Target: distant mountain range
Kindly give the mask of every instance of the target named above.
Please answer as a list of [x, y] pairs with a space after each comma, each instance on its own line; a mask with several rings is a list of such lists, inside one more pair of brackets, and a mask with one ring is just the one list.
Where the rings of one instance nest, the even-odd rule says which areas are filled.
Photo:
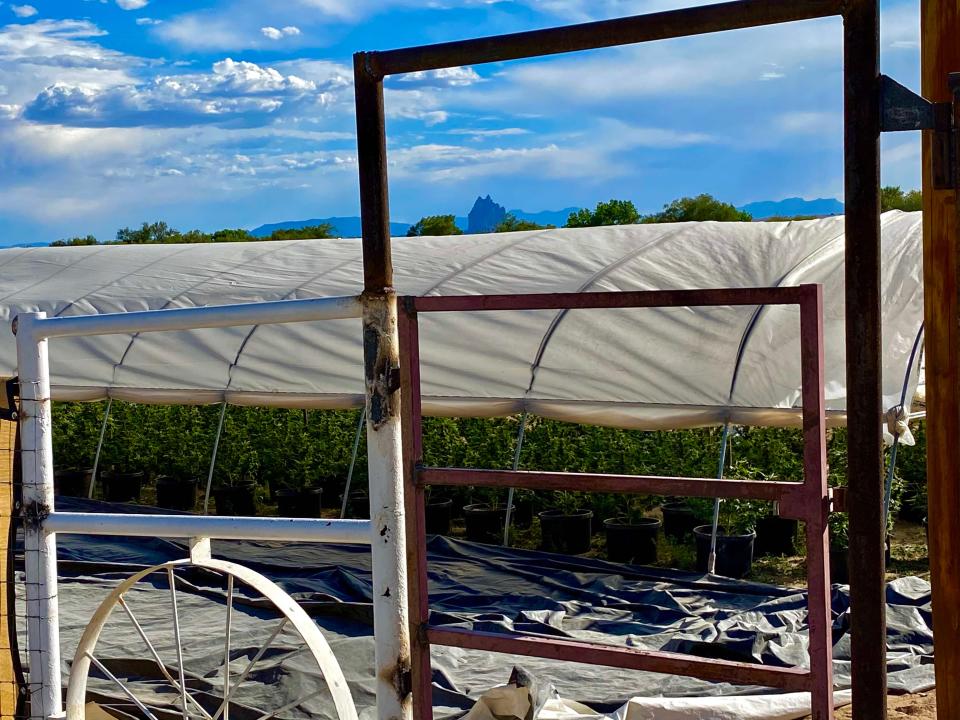
[[835, 198], [820, 198], [813, 200], [807, 200], [797, 197], [793, 197], [777, 201], [760, 201], [742, 205], [739, 209], [750, 213], [755, 220], [762, 220], [776, 216], [826, 216], [844, 214], [844, 204]]
[[[564, 226], [570, 214], [580, 209], [575, 207], [535, 212], [529, 212], [518, 209], [507, 210], [487, 196], [476, 198], [473, 208], [467, 216], [455, 216], [456, 225], [466, 233], [477, 233], [490, 232], [508, 213], [522, 220], [527, 220], [542, 225]], [[756, 221], [776, 216], [825, 216], [843, 214], [844, 204], [835, 198], [822, 198], [807, 200], [797, 197], [774, 201], [759, 201], [746, 204], [738, 208], [750, 213]], [[274, 230], [299, 228], [323, 224], [333, 225], [335, 235], [339, 237], [354, 238], [362, 236], [360, 216], [334, 216], [332, 217], [282, 222], [262, 225], [250, 231], [255, 237], [268, 237]], [[391, 235], [395, 236], [405, 236], [412, 224], [401, 222], [391, 222]]]

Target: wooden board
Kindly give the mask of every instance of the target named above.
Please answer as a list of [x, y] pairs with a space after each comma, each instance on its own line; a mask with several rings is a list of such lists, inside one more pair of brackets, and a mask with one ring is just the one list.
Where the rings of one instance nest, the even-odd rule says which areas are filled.
[[[932, 131], [925, 131], [923, 141], [923, 215], [927, 424], [927, 460], [929, 543], [935, 639], [935, 661], [938, 715], [943, 718], [960, 718], [960, 543], [960, 302], [957, 197], [953, 190], [933, 190], [931, 165]], [[940, 102], [951, 100], [946, 73], [960, 70], [960, 9], [956, 0], [921, 0], [921, 94], [930, 101]]]
[[9, 583], [12, 576], [12, 548], [8, 547], [8, 540], [12, 517], [13, 493], [13, 473], [16, 427], [15, 423], [0, 419], [0, 542], [2, 546], [0, 553], [0, 720], [8, 720], [15, 716], [18, 696], [14, 660], [10, 646], [10, 629], [15, 626], [14, 608], [8, 606], [8, 593], [11, 589]]

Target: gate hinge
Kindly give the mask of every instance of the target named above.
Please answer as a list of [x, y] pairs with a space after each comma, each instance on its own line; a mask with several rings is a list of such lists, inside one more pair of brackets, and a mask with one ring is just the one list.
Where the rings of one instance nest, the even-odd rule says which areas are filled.
[[19, 394], [19, 385], [17, 376], [5, 380], [5, 406], [0, 406], [0, 419], [11, 421], [15, 421], [19, 419], [18, 406], [16, 401]]
[[960, 184], [960, 117], [960, 73], [951, 73], [948, 79], [953, 98], [952, 102], [930, 102], [886, 75], [880, 75], [880, 96], [881, 132], [889, 132], [924, 130], [933, 131], [932, 156], [933, 189], [957, 189]]

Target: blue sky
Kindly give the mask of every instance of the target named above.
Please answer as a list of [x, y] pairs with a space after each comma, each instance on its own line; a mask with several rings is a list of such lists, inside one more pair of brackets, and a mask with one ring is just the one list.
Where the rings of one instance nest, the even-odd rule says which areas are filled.
[[[89, 232], [107, 240], [122, 226], [163, 218], [179, 229], [255, 226], [267, 222], [358, 213], [351, 56], [357, 50], [390, 48], [654, 11], [691, 4], [678, 0], [27, 0], [0, 2], [0, 244], [46, 241]], [[829, 19], [535, 60], [463, 68], [391, 79], [386, 92], [393, 219], [411, 222], [426, 214], [467, 211], [476, 195], [489, 193], [502, 204], [531, 211], [589, 205], [613, 197], [630, 199], [647, 212], [678, 196], [706, 191], [736, 204], [791, 196], [842, 197], [841, 29], [839, 20]], [[883, 2], [882, 70], [915, 89], [919, 78], [918, 1]], [[919, 138], [912, 133], [883, 138], [883, 182], [913, 187], [919, 184]]]

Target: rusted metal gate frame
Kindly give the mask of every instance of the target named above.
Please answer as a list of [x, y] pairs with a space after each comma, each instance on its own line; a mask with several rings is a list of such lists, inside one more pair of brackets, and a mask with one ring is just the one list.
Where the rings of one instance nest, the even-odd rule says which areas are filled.
[[[814, 284], [800, 287], [478, 296], [401, 297], [398, 322], [401, 366], [400, 382], [404, 448], [404, 486], [409, 574], [414, 716], [417, 720], [432, 720], [430, 644], [436, 644], [697, 677], [705, 680], [764, 685], [791, 691], [811, 691], [814, 717], [826, 720], [833, 716], [832, 642], [827, 520], [830, 508], [826, 466], [823, 356], [822, 287]], [[740, 480], [423, 467], [422, 462], [422, 427], [418, 314], [431, 312], [773, 305], [794, 305], [800, 308], [802, 405], [804, 482], [800, 483]], [[780, 502], [782, 515], [805, 522], [808, 580], [808, 614], [810, 669], [776, 667], [528, 635], [490, 633], [430, 626], [425, 525], [425, 488], [432, 485], [482, 486], [758, 499]]]
[[[850, 558], [857, 570], [851, 584], [852, 683], [855, 720], [876, 720], [886, 717], [886, 643], [882, 442], [879, 424], [881, 409], [880, 202], [879, 0], [738, 0], [730, 2], [556, 28], [380, 52], [363, 52], [353, 55], [363, 244], [365, 303], [378, 312], [368, 312], [364, 334], [379, 341], [364, 344], [368, 408], [380, 409], [380, 418], [368, 421], [368, 441], [372, 443], [381, 435], [384, 447], [394, 448], [399, 422], [391, 378], [401, 369], [396, 349], [397, 320], [392, 270], [383, 79], [396, 74], [526, 58], [835, 16], [843, 18], [845, 261], [845, 290]], [[401, 650], [410, 642], [401, 629], [400, 653], [387, 664], [378, 660], [378, 675], [383, 675], [384, 687], [378, 689], [378, 703], [392, 681], [393, 708], [379, 717], [409, 716], [409, 683], [401, 679], [408, 659]], [[407, 583], [402, 570], [395, 591]]]

